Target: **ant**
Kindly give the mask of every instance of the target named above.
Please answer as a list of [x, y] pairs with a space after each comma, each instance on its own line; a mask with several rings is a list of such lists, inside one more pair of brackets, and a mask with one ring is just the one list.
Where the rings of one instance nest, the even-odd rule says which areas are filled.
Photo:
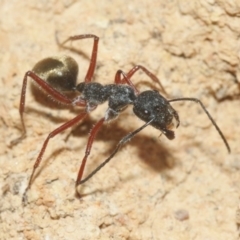
[[[65, 105], [82, 107], [85, 110], [77, 115], [77, 116], [63, 124], [51, 132], [45, 140], [33, 167], [29, 181], [23, 196], [23, 202], [26, 202], [26, 195], [32, 184], [34, 174], [41, 161], [49, 141], [53, 137], [83, 120], [89, 113], [96, 109], [98, 105], [108, 101], [108, 108], [103, 116], [93, 127], [90, 132], [85, 152], [78, 174], [76, 182], [76, 188], [88, 180], [95, 174], [114, 157], [121, 147], [143, 129], [150, 125], [159, 130], [170, 140], [175, 138], [174, 131], [171, 129], [179, 126], [180, 122], [179, 116], [177, 112], [170, 104], [171, 102], [182, 101], [192, 101], [200, 104], [202, 108], [216, 129], [230, 154], [230, 147], [222, 132], [214, 120], [201, 101], [196, 98], [177, 98], [169, 100], [165, 98], [156, 90], [150, 90], [139, 92], [130, 79], [140, 68], [153, 81], [158, 83], [164, 92], [165, 92], [158, 78], [143, 66], [139, 65], [134, 66], [128, 73], [118, 70], [115, 75], [114, 83], [105, 85], [92, 81], [96, 65], [97, 58], [99, 37], [92, 34], [84, 34], [69, 37], [59, 45], [62, 47], [68, 42], [83, 39], [93, 39], [93, 45], [90, 62], [87, 73], [83, 82], [77, 84], [78, 64], [74, 59], [68, 56], [46, 58], [38, 62], [31, 71], [26, 72], [23, 80], [19, 111], [23, 130], [21, 136], [12, 142], [12, 145], [16, 144], [26, 137], [26, 129], [23, 117], [25, 105], [25, 98], [28, 76], [36, 83], [49, 95], [55, 100]], [[130, 133], [120, 140], [112, 154], [90, 174], [86, 178], [82, 179], [86, 162], [91, 151], [92, 145], [97, 134], [104, 123], [116, 119], [120, 113], [126, 109], [129, 105], [133, 105], [133, 111], [136, 116], [145, 122], [142, 126]], [[65, 94], [65, 92], [72, 92], [78, 95], [71, 98]]]

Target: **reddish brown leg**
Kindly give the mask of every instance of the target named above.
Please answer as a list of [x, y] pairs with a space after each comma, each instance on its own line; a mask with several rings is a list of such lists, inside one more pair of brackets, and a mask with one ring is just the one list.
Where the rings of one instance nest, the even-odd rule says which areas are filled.
[[92, 81], [92, 77], [93, 77], [96, 65], [97, 58], [98, 46], [99, 37], [95, 36], [97, 35], [89, 34], [84, 34], [80, 35], [72, 36], [65, 40], [61, 45], [61, 46], [68, 42], [69, 41], [73, 41], [83, 39], [90, 38], [94, 38], [94, 42], [93, 46], [92, 53], [88, 70], [84, 81], [87, 83]]
[[90, 154], [93, 142], [97, 134], [101, 128], [105, 120], [104, 118], [101, 118], [91, 130], [90, 133], [90, 137], [89, 135], [87, 146], [85, 151], [85, 155], [83, 159], [79, 170], [77, 179], [76, 183], [76, 187], [78, 186], [82, 178], [86, 162], [89, 155]]
[[43, 144], [40, 152], [37, 158], [33, 167], [33, 169], [29, 180], [28, 185], [24, 193], [24, 195], [23, 199], [27, 198], [26, 197], [27, 190], [30, 189], [34, 174], [42, 159], [42, 157], [45, 151], [47, 146], [50, 139], [54, 137], [58, 134], [62, 132], [68, 128], [76, 124], [84, 118], [88, 113], [85, 112], [80, 114], [79, 115], [67, 122], [62, 125], [50, 133], [46, 139]]
[[[133, 88], [136, 94], [139, 94], [139, 92], [135, 86], [127, 75], [127, 74], [122, 71], [123, 70], [119, 70], [116, 72], [115, 79], [115, 83], [118, 84], [122, 84], [126, 83]], [[123, 78], [121, 80], [121, 76], [122, 74]]]
[[[136, 91], [136, 87], [134, 85], [130, 80], [133, 75], [140, 69], [151, 78], [151, 80], [159, 84], [163, 92], [167, 95], [167, 94], [160, 81], [157, 77], [144, 67], [140, 65], [136, 65], [124, 76], [123, 71], [119, 70], [116, 74], [115, 79], [115, 83], [118, 84], [126, 83], [132, 87], [133, 87], [135, 91], [138, 93], [140, 92], [138, 90]], [[123, 79], [121, 79], [121, 74], [123, 75]]]
[[[70, 105], [72, 104], [72, 100], [68, 98], [64, 95], [57, 91], [46, 82], [35, 74], [35, 73], [31, 71], [27, 71], [25, 75], [23, 81], [21, 95], [19, 110], [22, 126], [22, 135], [18, 138], [12, 141], [10, 145], [14, 145], [21, 141], [21, 140], [25, 138], [26, 134], [26, 129], [23, 117], [23, 114], [25, 106], [26, 90], [28, 77], [31, 77], [45, 92], [53, 97], [53, 98], [61, 103], [65, 104]], [[85, 102], [79, 100], [75, 105], [84, 107], [85, 106], [86, 106]]]

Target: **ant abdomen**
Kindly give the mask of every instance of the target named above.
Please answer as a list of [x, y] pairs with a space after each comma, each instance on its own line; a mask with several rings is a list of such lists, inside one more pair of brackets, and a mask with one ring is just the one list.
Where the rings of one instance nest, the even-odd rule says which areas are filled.
[[65, 92], [72, 91], [74, 90], [76, 85], [78, 73], [78, 65], [76, 61], [72, 58], [68, 56], [63, 56], [59, 57], [52, 57], [46, 58], [40, 61], [33, 67], [32, 71], [38, 76], [42, 79], [44, 80], [55, 89], [61, 92]]

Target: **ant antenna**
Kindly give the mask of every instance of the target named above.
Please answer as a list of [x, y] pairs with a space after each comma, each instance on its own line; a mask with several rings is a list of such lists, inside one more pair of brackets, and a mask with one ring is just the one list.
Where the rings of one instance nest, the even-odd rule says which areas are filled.
[[116, 154], [122, 146], [123, 145], [130, 140], [138, 133], [149, 125], [150, 125], [154, 118], [152, 119], [139, 128], [132, 132], [127, 135], [120, 140], [115, 149], [109, 157], [103, 162], [94, 170], [85, 178], [79, 182], [76, 182], [76, 186], [77, 186], [84, 183], [94, 176], [97, 172], [107, 164]]
[[168, 100], [168, 102], [185, 101], [193, 101], [200, 104], [200, 105], [208, 117], [211, 121], [214, 126], [221, 137], [229, 153], [231, 152], [230, 146], [229, 145], [227, 141], [219, 127], [218, 127], [216, 123], [212, 117], [203, 104], [199, 99], [193, 98], [175, 98], [177, 99]]

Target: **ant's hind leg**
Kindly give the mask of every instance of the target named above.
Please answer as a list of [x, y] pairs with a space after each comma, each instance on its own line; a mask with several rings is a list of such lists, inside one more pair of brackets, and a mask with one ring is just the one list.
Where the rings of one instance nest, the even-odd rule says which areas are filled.
[[[98, 48], [99, 37], [95, 35], [91, 34], [81, 34], [83, 35], [78, 35], [72, 36], [68, 38], [60, 44], [59, 43], [60, 47], [64, 47], [65, 44], [70, 41], [74, 41], [82, 39], [93, 38], [94, 40], [90, 62], [88, 70], [86, 75], [85, 78], [84, 82], [86, 83], [91, 82], [93, 77], [96, 65], [97, 58]], [[57, 41], [58, 43], [58, 38]]]
[[[28, 77], [30, 77], [35, 83], [39, 85], [41, 89], [42, 89], [54, 99], [63, 104], [70, 105], [72, 105], [72, 100], [67, 97], [59, 92], [51, 86], [48, 83], [38, 76], [32, 71], [28, 71], [25, 75], [23, 81], [21, 95], [19, 109], [20, 116], [21, 120], [22, 128], [22, 132], [21, 136], [16, 139], [12, 141], [11, 140], [11, 145], [15, 145], [19, 143], [20, 141], [26, 137], [26, 129], [23, 117], [25, 106], [26, 90]], [[79, 100], [78, 105], [83, 107], [86, 106], [85, 102], [80, 102]]]
[[43, 143], [41, 150], [34, 164], [31, 175], [29, 180], [28, 185], [23, 195], [23, 202], [25, 202], [27, 198], [27, 196], [26, 198], [27, 192], [30, 188], [33, 180], [34, 174], [36, 170], [40, 164], [41, 161], [44, 153], [47, 147], [49, 140], [54, 137], [58, 134], [62, 132], [68, 128], [71, 127], [76, 124], [84, 118], [85, 118], [88, 113], [84, 112], [85, 113], [80, 113], [79, 115], [65, 123], [50, 133]]

